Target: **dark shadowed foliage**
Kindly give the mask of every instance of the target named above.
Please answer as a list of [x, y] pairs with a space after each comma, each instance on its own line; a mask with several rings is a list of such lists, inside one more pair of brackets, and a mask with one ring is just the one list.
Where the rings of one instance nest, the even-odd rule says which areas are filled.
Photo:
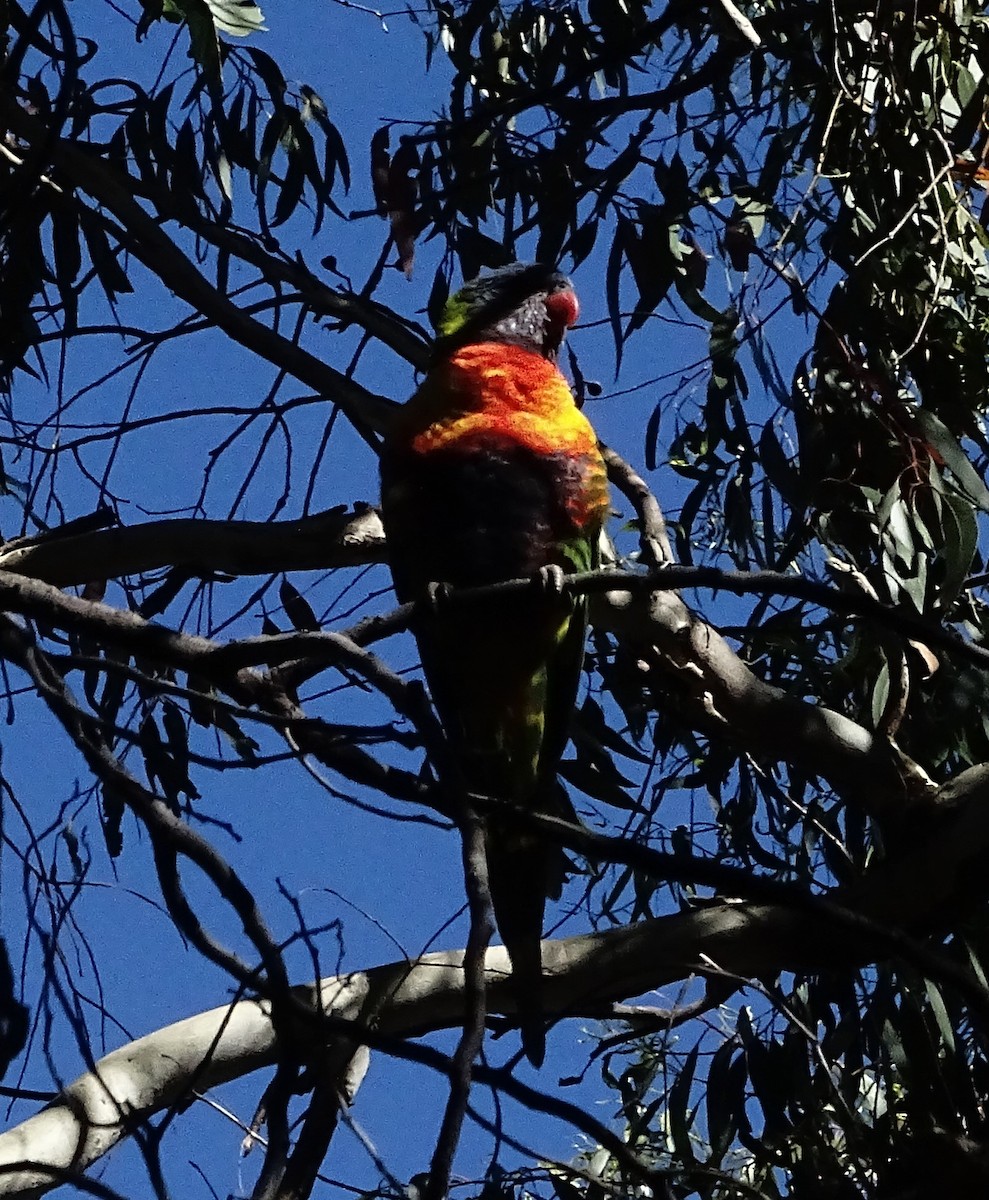
[[[89, 1167], [116, 1141], [135, 1135], [129, 1194], [188, 1194], [187, 1158], [201, 1193], [443, 1195], [509, 1198], [982, 1196], [989, 1188], [989, 783], [987, 469], [989, 15], [973, 0], [817, 4], [806, 0], [439, 1], [384, 16], [346, 3], [349, 39], [322, 30], [316, 5], [258, 8], [249, 0], [5, 1], [0, 168], [0, 659], [4, 703], [0, 1048], [11, 1133], [0, 1135], [0, 1196], [76, 1177], [80, 1190], [115, 1194]], [[547, 928], [543, 1009], [556, 1023], [541, 1074], [521, 1064], [504, 959], [481, 938], [470, 823], [436, 774], [445, 751], [387, 573], [374, 478], [382, 432], [429, 362], [430, 324], [460, 281], [515, 259], [557, 265], [575, 279], [584, 316], [560, 362], [604, 441], [615, 502], [604, 568], [569, 585], [590, 595], [591, 627], [578, 708], [561, 774], [582, 824], [533, 818], [530, 834], [563, 843], [573, 870]], [[401, 1154], [335, 1158], [365, 1068], [365, 1088], [432, 1087], [428, 1119], [407, 1128]], [[244, 1135], [264, 1140], [236, 1180], [204, 1153], [161, 1151], [204, 1114], [194, 1096], [263, 1067], [239, 1092]], [[381, 120], [335, 86], [383, 20], [404, 31], [389, 44], [402, 111]], [[114, 1067], [106, 1051], [199, 1010], [202, 1022]], [[146, 983], [119, 990], [113, 927], [148, 922], [127, 953]], [[320, 40], [326, 72], [304, 83], [264, 22], [290, 47]], [[83, 1071], [97, 1074], [44, 1118], [64, 1141], [22, 1122]], [[367, 969], [314, 1002], [308, 980]], [[367, 927], [400, 928], [411, 962]]]

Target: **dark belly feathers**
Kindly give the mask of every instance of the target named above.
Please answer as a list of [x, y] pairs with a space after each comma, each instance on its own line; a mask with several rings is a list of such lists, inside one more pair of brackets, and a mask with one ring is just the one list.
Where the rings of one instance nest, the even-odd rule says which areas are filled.
[[422, 579], [465, 587], [530, 576], [547, 564], [568, 565], [560, 553], [561, 544], [592, 533], [577, 524], [579, 500], [585, 491], [588, 463], [564, 454], [536, 454], [521, 446], [506, 444], [466, 450], [462, 447], [436, 450], [425, 456], [403, 454], [400, 461], [382, 463], [383, 497], [388, 528], [397, 535], [389, 541], [397, 583], [403, 599], [409, 598], [409, 589]]

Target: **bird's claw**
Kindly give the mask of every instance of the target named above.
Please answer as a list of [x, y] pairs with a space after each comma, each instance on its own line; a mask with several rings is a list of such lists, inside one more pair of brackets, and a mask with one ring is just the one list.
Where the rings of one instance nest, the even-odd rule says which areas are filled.
[[451, 585], [447, 583], [434, 581], [427, 584], [426, 588], [425, 601], [432, 615], [438, 617], [444, 606], [448, 604], [452, 593]]
[[563, 568], [557, 564], [549, 564], [540, 568], [534, 577], [534, 583], [544, 594], [552, 596], [561, 596], [564, 590], [565, 580], [565, 574]]

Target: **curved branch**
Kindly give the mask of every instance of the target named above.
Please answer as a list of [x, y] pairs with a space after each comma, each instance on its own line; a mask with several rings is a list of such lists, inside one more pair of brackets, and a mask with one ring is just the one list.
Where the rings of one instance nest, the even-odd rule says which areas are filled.
[[855, 799], [871, 812], [894, 810], [909, 798], [903, 777], [889, 744], [841, 713], [791, 696], [782, 689], [757, 677], [714, 628], [695, 615], [675, 592], [657, 592], [647, 596], [611, 591], [594, 604], [592, 618], [597, 626], [613, 633], [634, 650], [644, 686], [675, 700], [678, 719], [707, 734], [726, 736], [757, 759], [787, 762], [830, 782], [847, 799]]
[[[290, 570], [321, 570], [384, 561], [385, 541], [379, 514], [372, 506], [358, 501], [352, 515], [341, 508], [292, 521], [266, 523], [188, 519], [158, 521], [67, 536], [54, 535], [11, 543], [0, 550], [0, 569], [67, 587], [171, 565], [234, 574], [260, 574]], [[926, 619], [861, 592], [850, 592], [799, 575], [770, 571], [745, 572], [714, 567], [667, 564], [646, 573], [631, 571], [586, 572], [567, 576], [565, 585], [573, 594], [607, 595], [607, 605], [613, 609], [625, 606], [613, 594], [664, 596], [681, 587], [725, 590], [737, 595], [778, 595], [802, 599], [844, 616], [861, 615], [896, 633], [945, 649], [983, 668], [989, 667], [989, 651]], [[462, 603], [481, 601], [528, 586], [530, 581], [519, 578], [465, 591], [455, 597]], [[663, 556], [661, 515], [658, 511], [647, 536]], [[646, 486], [632, 471], [625, 482], [635, 481]]]
[[378, 341], [387, 346], [419, 370], [425, 370], [429, 360], [429, 344], [422, 333], [372, 298], [330, 287], [323, 283], [301, 259], [293, 260], [283, 255], [277, 256], [264, 248], [256, 238], [206, 219], [202, 214], [185, 207], [179, 214], [170, 195], [159, 188], [149, 189], [147, 181], [142, 181], [142, 186], [162, 215], [174, 219], [208, 241], [256, 267], [267, 282], [276, 281], [291, 286], [314, 313], [332, 315], [343, 324], [357, 324]]
[[[176, 1023], [110, 1053], [66, 1089], [55, 1102], [0, 1137], [0, 1196], [37, 1196], [62, 1180], [64, 1171], [84, 1171], [130, 1132], [136, 1123], [187, 1098], [191, 1079], [202, 1091], [276, 1062], [278, 1049], [267, 1003], [246, 999]], [[782, 914], [766, 905], [746, 911], [727, 906], [608, 932], [544, 944], [546, 1011], [580, 1012], [585, 1005], [596, 1013], [604, 996], [634, 994], [690, 973], [690, 963], [699, 965], [698, 947], [724, 966], [738, 967], [734, 945], [774, 941]], [[338, 1021], [362, 1021], [369, 1013], [375, 1017], [378, 1035], [411, 1036], [461, 1023], [464, 981], [462, 952], [430, 954], [414, 964], [400, 962], [322, 981], [314, 998], [311, 988], [298, 989], [297, 995]], [[507, 953], [501, 947], [488, 950], [484, 963], [491, 1012], [512, 1011]], [[4, 1175], [5, 1164], [37, 1162], [36, 1171], [20, 1169]]]
[[[795, 698], [757, 678], [714, 629], [695, 617], [674, 592], [620, 591], [615, 585], [649, 583], [641, 575], [588, 576], [581, 586], [610, 589], [594, 613], [598, 624], [632, 643], [647, 675], [654, 673], [664, 688], [676, 687], [681, 717], [700, 729], [725, 732], [755, 755], [793, 763], [828, 780], [874, 812], [902, 811], [905, 801], [930, 802], [930, 789], [906, 784], [903, 764], [887, 743], [842, 715]], [[148, 621], [130, 611], [68, 595], [49, 584], [0, 571], [0, 607], [44, 620], [57, 627], [86, 633], [102, 641], [187, 670], [216, 684], [240, 703], [254, 704], [279, 717], [305, 716], [287, 692], [331, 664], [345, 661], [354, 666], [353, 649], [408, 627], [414, 605], [405, 605], [385, 617], [371, 617], [345, 633], [293, 633], [219, 643]], [[351, 780], [370, 784], [397, 798], [423, 800], [423, 793], [404, 774], [374, 763], [355, 748], [345, 748], [331, 735], [321, 739], [317, 722], [307, 732], [296, 734], [299, 744]], [[252, 667], [288, 663], [288, 667], [276, 677], [259, 675]], [[472, 603], [472, 595], [487, 594], [489, 588], [451, 594], [450, 603]], [[503, 590], [529, 586], [528, 580], [494, 586]]]
[[[858, 884], [836, 890], [829, 898], [867, 920], [860, 932], [846, 920], [835, 921], [824, 911], [803, 911], [778, 903], [730, 902], [658, 918], [628, 927], [543, 943], [545, 1012], [559, 1016], [601, 1015], [602, 1005], [660, 988], [712, 968], [746, 978], [791, 971], [817, 971], [861, 965], [885, 956], [867, 922], [886, 921], [895, 929], [926, 927], [985, 895], [983, 862], [989, 849], [989, 768], [972, 768], [950, 786], [958, 818], [914, 855], [880, 867]], [[191, 1080], [204, 1090], [274, 1063], [279, 1052], [267, 1002], [245, 999], [168, 1026], [107, 1055], [44, 1110], [0, 1136], [0, 1196], [35, 1196], [63, 1181], [65, 1171], [83, 1171], [130, 1132], [137, 1122], [188, 1097]], [[397, 962], [321, 981], [317, 988], [295, 988], [296, 998], [329, 1017], [332, 1032], [345, 1034], [348, 1022], [375, 1026], [359, 1035], [371, 1045], [451, 1072], [450, 1061], [423, 1047], [396, 1048], [394, 1040], [462, 1024], [465, 984], [463, 951], [432, 953], [415, 962]], [[500, 1014], [515, 1011], [507, 952], [496, 946], [483, 959], [489, 1011]], [[479, 1066], [474, 1073], [479, 1082], [493, 1082], [509, 1095], [521, 1089], [511, 1076]], [[10, 1165], [36, 1162], [33, 1170]]]
[[598, 444], [606, 465], [609, 479], [634, 505], [637, 511], [640, 529], [641, 561], [646, 567], [653, 568], [673, 563], [675, 559], [669, 539], [665, 519], [656, 497], [636, 470], [615, 451], [603, 443]]
[[[771, 572], [748, 573], [669, 565], [649, 573], [611, 572], [569, 577], [567, 587], [594, 595], [594, 623], [633, 647], [646, 687], [675, 697], [680, 717], [702, 732], [726, 734], [756, 757], [788, 762], [823, 778], [877, 816], [900, 816], [905, 805], [926, 812], [935, 790], [921, 769], [898, 753], [890, 743], [839, 713], [805, 702], [758, 678], [713, 627], [694, 615], [673, 588], [686, 586], [720, 588], [739, 594], [780, 594], [806, 600], [847, 616], [861, 615], [898, 634], [944, 648], [983, 667], [989, 660], [987, 649], [961, 640], [951, 631], [862, 594], [850, 593], [801, 576]], [[360, 504], [352, 514], [335, 510], [303, 520], [268, 524], [182, 520], [43, 538], [0, 549], [0, 569], [65, 585], [171, 565], [238, 574], [364, 564], [384, 558], [384, 535], [377, 512]], [[241, 701], [246, 694], [269, 711], [288, 715], [285, 697], [274, 704], [258, 700], [259, 677], [243, 672], [249, 666], [287, 664], [267, 685], [296, 686], [340, 657], [334, 635], [315, 633], [251, 639], [223, 646], [171, 632], [128, 613], [62, 595], [52, 589], [40, 594], [12, 573], [0, 576], [0, 600], [12, 610], [45, 617], [66, 628], [87, 628], [96, 635], [204, 672]], [[388, 616], [372, 618], [346, 633], [360, 646], [407, 628], [412, 608], [405, 606]], [[649, 494], [645, 483], [618, 462], [609, 464], [641, 509]], [[656, 553], [662, 554], [662, 527], [649, 509], [644, 534]], [[476, 591], [476, 599], [528, 586], [527, 581], [509, 581]], [[451, 603], [472, 603], [473, 593], [453, 594]], [[367, 782], [366, 762], [358, 773]]]
[[[845, 613], [861, 613], [930, 644], [945, 645], [980, 662], [987, 652], [936, 626], [877, 603], [865, 595], [844, 593], [810, 580], [768, 572], [748, 574], [703, 567], [667, 567], [647, 575], [631, 572], [590, 573], [568, 578], [567, 587], [595, 596], [594, 621], [633, 647], [648, 686], [676, 694], [681, 717], [700, 730], [728, 734], [755, 756], [789, 762], [825, 779], [876, 814], [902, 812], [904, 804], [927, 806], [935, 789], [919, 770], [898, 754], [890, 744], [843, 715], [794, 697], [757, 677], [713, 628], [695, 616], [669, 585], [720, 586], [739, 593], [782, 593], [803, 597]], [[284, 693], [342, 657], [341, 638], [360, 646], [408, 628], [413, 606], [405, 605], [385, 617], [372, 617], [345, 633], [293, 633], [220, 644], [172, 630], [130, 612], [67, 595], [48, 584], [3, 570], [0, 574], [0, 603], [9, 610], [42, 617], [58, 627], [85, 631], [103, 640], [203, 674], [240, 702], [259, 703], [266, 711], [290, 716]], [[112, 530], [55, 540], [45, 552], [42, 543], [15, 553], [47, 555], [50, 565], [77, 541], [95, 550], [101, 539], [121, 535], [118, 544], [138, 553], [140, 525], [133, 532]], [[450, 603], [466, 603], [530, 586], [527, 580], [517, 580], [451, 594]], [[376, 517], [367, 511], [360, 515], [359, 555], [371, 558], [379, 551]], [[206, 537], [213, 542], [235, 522], [190, 522], [190, 539], [197, 525], [211, 525]], [[260, 665], [288, 664], [276, 680], [264, 680], [248, 668]], [[272, 541], [262, 532], [259, 540], [273, 553]], [[280, 684], [280, 699], [273, 696], [274, 683]], [[67, 552], [66, 560], [82, 556]]]
[[[62, 184], [86, 192], [121, 224], [113, 233], [127, 249], [181, 299], [238, 343], [337, 403], [360, 434], [373, 448], [377, 442], [376, 434], [386, 425], [395, 403], [362, 387], [277, 331], [247, 314], [213, 285], [163, 229], [159, 221], [138, 204], [129, 185], [130, 180], [107, 161], [91, 151], [66, 141], [57, 141], [50, 151]], [[44, 144], [50, 133], [43, 122], [9, 103], [2, 114], [8, 127], [32, 146]]]

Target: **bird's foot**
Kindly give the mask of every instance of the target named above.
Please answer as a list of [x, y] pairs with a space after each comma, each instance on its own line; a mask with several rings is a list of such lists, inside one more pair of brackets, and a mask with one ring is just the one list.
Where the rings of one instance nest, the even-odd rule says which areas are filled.
[[449, 603], [453, 590], [450, 584], [443, 582], [434, 582], [427, 583], [424, 600], [432, 616], [439, 616], [445, 606]]
[[549, 564], [540, 568], [533, 578], [534, 585], [545, 595], [558, 597], [563, 595], [565, 584], [565, 573], [562, 567], [557, 564]]

